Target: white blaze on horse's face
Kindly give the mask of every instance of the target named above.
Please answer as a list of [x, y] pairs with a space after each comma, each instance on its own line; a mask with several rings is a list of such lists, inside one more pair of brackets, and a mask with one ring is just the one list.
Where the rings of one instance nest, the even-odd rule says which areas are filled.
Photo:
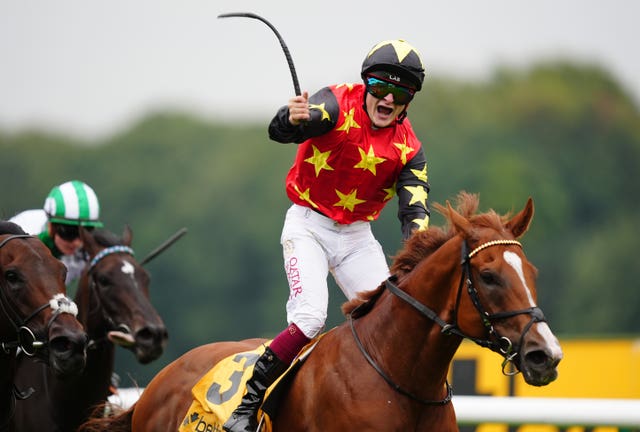
[[135, 270], [134, 266], [129, 262], [127, 261], [123, 261], [123, 266], [122, 264], [121, 271], [125, 274], [127, 274], [133, 277]]
[[530, 305], [532, 307], [536, 306], [535, 302], [532, 296], [529, 288], [524, 277], [521, 258], [516, 254], [509, 251], [505, 251], [503, 255], [505, 261], [511, 266], [512, 266], [521, 280], [522, 283], [525, 288], [528, 299], [529, 299]]
[[[507, 250], [503, 254], [504, 259], [516, 272], [525, 288], [527, 296], [530, 302], [531, 307], [537, 306], [536, 305], [529, 288], [524, 277], [524, 275], [521, 258], [516, 254]], [[555, 356], [562, 357], [562, 352], [559, 343], [557, 339], [546, 322], [538, 323], [538, 331], [547, 343]]]

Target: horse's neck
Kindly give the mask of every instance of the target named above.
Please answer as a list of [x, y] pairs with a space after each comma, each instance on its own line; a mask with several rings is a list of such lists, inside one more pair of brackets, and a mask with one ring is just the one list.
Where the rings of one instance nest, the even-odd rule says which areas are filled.
[[108, 389], [114, 368], [115, 356], [115, 346], [107, 337], [109, 329], [109, 325], [100, 308], [100, 304], [97, 302], [96, 297], [91, 295], [90, 288], [87, 280], [80, 282], [75, 298], [79, 311], [78, 316], [80, 321], [84, 326], [90, 340], [90, 345], [87, 351], [87, 360], [84, 375], [89, 378], [88, 382], [83, 386], [88, 388], [92, 386], [100, 393], [104, 392], [104, 388]]
[[[442, 396], [441, 389], [446, 379], [450, 363], [461, 342], [461, 337], [443, 334], [439, 324], [423, 315], [412, 306], [389, 291], [379, 302], [375, 309], [363, 318], [363, 338], [368, 339], [369, 346], [384, 346], [387, 351], [386, 355], [379, 355], [387, 361], [389, 369], [393, 369], [393, 376], [406, 385], [427, 392], [432, 391]], [[441, 251], [421, 263], [399, 283], [399, 288], [408, 293], [420, 303], [431, 309], [443, 320], [449, 322], [451, 318], [450, 313], [454, 307], [460, 274], [458, 258], [446, 260], [447, 251]]]

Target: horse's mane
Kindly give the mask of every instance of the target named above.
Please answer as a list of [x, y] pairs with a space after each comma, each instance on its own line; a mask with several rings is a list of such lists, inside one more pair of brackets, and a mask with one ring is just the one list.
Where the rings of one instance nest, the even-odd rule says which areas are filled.
[[123, 244], [121, 238], [117, 235], [105, 229], [95, 229], [92, 233], [94, 240], [100, 245], [106, 247], [114, 246]]
[[18, 225], [12, 222], [5, 220], [0, 220], [0, 234], [24, 235], [28, 234]]
[[[400, 278], [413, 270], [417, 264], [433, 253], [441, 246], [458, 233], [449, 215], [448, 208], [438, 203], [434, 203], [433, 207], [447, 219], [447, 225], [443, 227], [431, 226], [427, 230], [416, 232], [405, 242], [403, 247], [393, 258], [393, 262], [390, 268], [391, 274]], [[456, 211], [472, 223], [473, 227], [487, 227], [502, 231], [509, 215], [501, 216], [492, 210], [482, 214], [476, 214], [479, 204], [479, 195], [468, 193], [463, 191], [456, 196]], [[357, 298], [343, 304], [342, 309], [343, 314], [347, 315], [363, 303], [374, 302], [385, 288], [385, 284], [383, 282], [379, 287], [371, 291], [359, 293]]]

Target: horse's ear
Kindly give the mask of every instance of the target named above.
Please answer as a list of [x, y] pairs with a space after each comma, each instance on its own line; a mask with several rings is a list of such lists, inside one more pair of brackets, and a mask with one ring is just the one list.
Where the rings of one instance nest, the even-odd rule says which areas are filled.
[[125, 225], [122, 238], [123, 242], [126, 246], [130, 246], [132, 242], [133, 236], [132, 230], [128, 224], [125, 224]]
[[519, 238], [527, 231], [529, 227], [534, 214], [534, 208], [533, 201], [531, 197], [529, 197], [525, 205], [524, 209], [514, 216], [511, 220], [507, 222], [506, 227], [511, 231], [515, 238]]
[[89, 255], [93, 257], [97, 252], [98, 247], [95, 241], [91, 232], [87, 230], [82, 226], [80, 226], [79, 229], [80, 238], [83, 244], [83, 248]]
[[459, 231], [464, 233], [466, 237], [471, 237], [472, 226], [470, 222], [464, 217], [455, 210], [452, 207], [449, 201], [447, 201], [447, 210], [449, 219], [453, 225]]

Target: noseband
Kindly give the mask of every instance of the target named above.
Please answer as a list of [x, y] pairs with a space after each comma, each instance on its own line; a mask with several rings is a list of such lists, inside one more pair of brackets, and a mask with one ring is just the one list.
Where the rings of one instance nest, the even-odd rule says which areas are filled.
[[[536, 307], [490, 314], [485, 310], [480, 301], [478, 292], [472, 281], [470, 259], [480, 251], [493, 246], [502, 245], [514, 245], [522, 247], [521, 243], [516, 240], [503, 239], [486, 242], [477, 247], [470, 252], [467, 242], [463, 241], [461, 252], [461, 260], [462, 272], [457, 294], [454, 312], [454, 319], [452, 323], [446, 323], [435, 311], [421, 303], [396, 285], [397, 277], [391, 276], [385, 282], [385, 287], [392, 293], [413, 307], [424, 316], [438, 324], [442, 329], [442, 333], [456, 335], [464, 339], [468, 339], [483, 347], [486, 347], [501, 354], [504, 358], [502, 365], [502, 372], [506, 375], [514, 375], [518, 373], [518, 369], [514, 366], [511, 371], [507, 371], [508, 366], [513, 364], [518, 352], [513, 350], [513, 343], [506, 337], [500, 336], [493, 326], [492, 321], [510, 318], [522, 314], [528, 314], [532, 317], [520, 336], [519, 347], [522, 347], [523, 339], [534, 323], [546, 321], [542, 310]], [[464, 333], [459, 327], [457, 321], [459, 308], [462, 295], [462, 288], [466, 284], [466, 290], [487, 331], [488, 337], [484, 339], [472, 337]], [[356, 314], [357, 308], [351, 313], [349, 320], [353, 335], [360, 350], [370, 364], [389, 385], [397, 391], [412, 399], [427, 405], [443, 405], [451, 401], [452, 391], [450, 385], [446, 382], [447, 395], [444, 399], [435, 401], [425, 400], [414, 395], [393, 382], [368, 353], [358, 336], [355, 329], [353, 316]]]
[[[63, 313], [69, 313], [77, 317], [78, 309], [74, 302], [61, 293], [55, 295], [46, 303], [39, 307], [24, 319], [21, 319], [19, 314], [12, 305], [5, 289], [0, 289], [0, 306], [3, 312], [12, 324], [16, 334], [16, 341], [0, 342], [0, 348], [5, 354], [9, 354], [11, 350], [18, 347], [28, 356], [34, 356], [38, 349], [45, 347], [48, 343], [45, 341], [38, 341], [34, 333], [27, 325], [34, 317], [47, 308], [51, 308], [53, 311], [52, 316], [48, 322], [46, 327], [47, 331], [58, 316]], [[0, 244], [0, 249], [7, 243], [13, 239], [28, 238], [36, 238], [30, 235], [13, 235], [4, 239]]]

